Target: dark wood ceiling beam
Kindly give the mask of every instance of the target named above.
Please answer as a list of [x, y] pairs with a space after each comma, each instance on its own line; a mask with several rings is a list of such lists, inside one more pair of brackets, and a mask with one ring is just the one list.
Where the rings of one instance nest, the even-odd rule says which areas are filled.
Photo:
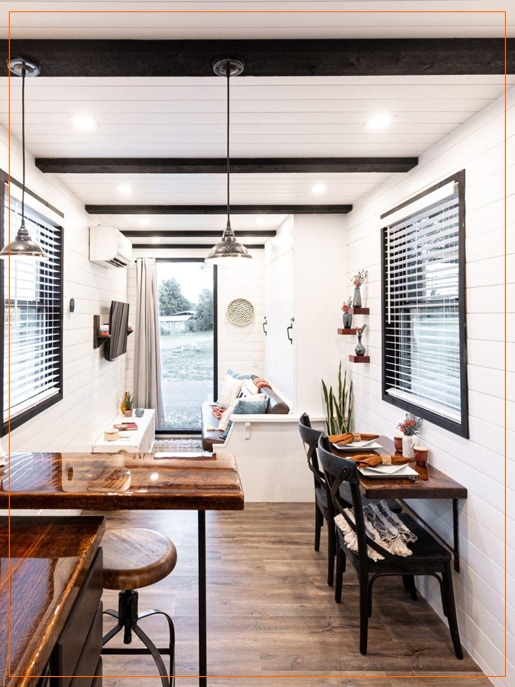
[[[161, 243], [157, 244], [153, 243], [147, 243], [143, 244], [133, 243], [133, 249], [150, 249], [154, 251], [161, 249], [191, 250], [196, 249], [205, 251], [206, 253], [213, 247], [213, 243], [207, 244], [187, 244], [165, 243]], [[245, 243], [245, 247], [248, 249], [264, 249], [264, 244], [251, 244]]]
[[[166, 238], [219, 238], [221, 234], [221, 230], [154, 230], [151, 229], [147, 230], [121, 230], [126, 237], [131, 239], [136, 238], [148, 238], [148, 236]], [[248, 237], [267, 238], [276, 236], [276, 230], [242, 230], [237, 232]]]
[[[505, 67], [505, 45], [503, 38], [429, 38], [425, 39], [358, 39], [216, 40], [61, 40], [15, 39], [10, 41], [10, 55], [22, 55], [41, 64], [41, 77], [150, 77], [155, 76], [188, 77], [213, 76], [212, 63], [227, 56], [242, 59], [245, 63], [245, 70], [241, 77], [410, 75], [503, 74]], [[507, 38], [507, 73], [515, 72], [515, 38]], [[8, 41], [3, 39], [0, 43], [0, 63], [5, 64], [8, 57]]]
[[[102, 174], [225, 174], [227, 170], [227, 162], [225, 158], [36, 158], [36, 166], [44, 173], [79, 174], [95, 173]], [[404, 173], [416, 166], [419, 159], [415, 157], [351, 157], [349, 158], [231, 158], [231, 172], [237, 174], [258, 173]]]
[[[222, 215], [227, 213], [227, 205], [121, 205], [85, 205], [85, 211], [93, 215], [136, 215], [140, 214], [149, 215]], [[231, 214], [235, 215], [262, 214], [260, 215], [275, 214], [346, 214], [352, 210], [352, 205], [348, 204], [336, 205], [309, 205], [231, 205]]]

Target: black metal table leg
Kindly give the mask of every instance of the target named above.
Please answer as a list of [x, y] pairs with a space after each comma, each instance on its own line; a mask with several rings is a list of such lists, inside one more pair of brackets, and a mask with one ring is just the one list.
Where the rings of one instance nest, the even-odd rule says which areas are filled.
[[459, 543], [459, 535], [458, 512], [458, 499], [455, 498], [452, 500], [453, 504], [453, 541], [454, 563], [454, 568], [456, 572], [460, 573], [460, 566]]
[[199, 606], [199, 687], [207, 687], [207, 610], [206, 587], [206, 530], [205, 511], [198, 510], [198, 584]]

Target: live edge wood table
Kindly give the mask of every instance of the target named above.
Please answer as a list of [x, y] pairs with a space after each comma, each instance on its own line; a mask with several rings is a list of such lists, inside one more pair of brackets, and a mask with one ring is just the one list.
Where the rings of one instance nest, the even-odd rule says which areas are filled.
[[[402, 501], [407, 508], [409, 508], [405, 501], [411, 499], [443, 499], [452, 500], [453, 518], [453, 544], [454, 568], [458, 573], [460, 569], [459, 548], [459, 527], [458, 510], [459, 499], [467, 499], [467, 489], [463, 486], [429, 464], [422, 466], [410, 462], [410, 466], [419, 474], [417, 479], [379, 478], [367, 478], [360, 474], [360, 483], [362, 491], [368, 499], [394, 499]], [[376, 440], [388, 454], [395, 455], [393, 441], [387, 437], [381, 436]], [[349, 451], [339, 451], [333, 446], [333, 453], [345, 458], [349, 456]], [[412, 511], [413, 515], [420, 519], [418, 515]]]
[[199, 687], [207, 686], [206, 567], [206, 537], [205, 510], [244, 510], [244, 496], [235, 460], [232, 454], [218, 454], [213, 457], [156, 459], [150, 454], [42, 453], [19, 453], [10, 455], [0, 487], [0, 508], [23, 509], [76, 509], [100, 511], [131, 510], [198, 510], [199, 672]]
[[89, 682], [82, 678], [79, 684], [90, 687], [101, 684], [101, 667], [102, 619], [101, 606], [102, 584], [102, 556], [99, 547], [105, 528], [105, 518], [98, 516], [77, 517], [33, 516], [0, 516], [0, 676], [2, 687], [31, 687], [42, 684], [48, 685], [52, 674], [52, 684], [62, 686], [78, 682], [72, 676], [91, 675]]

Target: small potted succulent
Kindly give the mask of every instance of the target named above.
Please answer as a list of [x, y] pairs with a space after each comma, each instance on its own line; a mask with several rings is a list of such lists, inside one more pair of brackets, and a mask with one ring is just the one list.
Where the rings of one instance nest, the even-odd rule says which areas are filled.
[[132, 416], [134, 407], [134, 397], [132, 393], [126, 390], [123, 394], [121, 403], [120, 407], [123, 414], [128, 417]]

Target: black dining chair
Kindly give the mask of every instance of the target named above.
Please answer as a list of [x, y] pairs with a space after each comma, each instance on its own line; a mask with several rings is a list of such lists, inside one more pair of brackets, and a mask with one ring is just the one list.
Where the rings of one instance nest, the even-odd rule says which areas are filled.
[[[406, 579], [413, 579], [414, 575], [431, 575], [439, 581], [443, 610], [446, 615], [456, 658], [462, 659], [463, 655], [458, 628], [452, 580], [451, 555], [430, 533], [406, 513], [396, 514], [417, 539], [408, 545], [413, 554], [405, 557], [391, 553], [367, 535], [357, 467], [354, 461], [336, 456], [331, 452], [331, 446], [326, 435], [321, 433], [318, 446], [318, 460], [328, 483], [335, 514], [342, 516], [355, 537], [357, 547], [349, 546], [341, 529], [336, 527], [337, 552], [335, 599], [341, 601], [343, 576], [347, 559], [356, 571], [359, 582], [360, 612], [360, 653], [367, 654], [368, 620], [372, 612], [372, 589], [374, 581], [382, 576], [402, 576], [406, 588]], [[344, 499], [340, 488], [345, 482], [349, 485], [351, 497], [351, 504]], [[369, 556], [369, 547], [382, 556], [383, 560], [372, 560]]]
[[319, 465], [317, 453], [318, 440], [322, 432], [311, 427], [310, 418], [306, 412], [300, 416], [298, 425], [300, 435], [304, 445], [308, 466], [313, 475], [314, 485], [315, 511], [315, 536], [314, 549], [318, 552], [320, 547], [321, 531], [325, 522], [327, 526], [328, 538], [327, 548], [328, 562], [327, 582], [329, 586], [333, 586], [334, 580], [334, 562], [336, 550], [336, 542], [333, 505], [331, 500], [330, 493], [324, 474]]

